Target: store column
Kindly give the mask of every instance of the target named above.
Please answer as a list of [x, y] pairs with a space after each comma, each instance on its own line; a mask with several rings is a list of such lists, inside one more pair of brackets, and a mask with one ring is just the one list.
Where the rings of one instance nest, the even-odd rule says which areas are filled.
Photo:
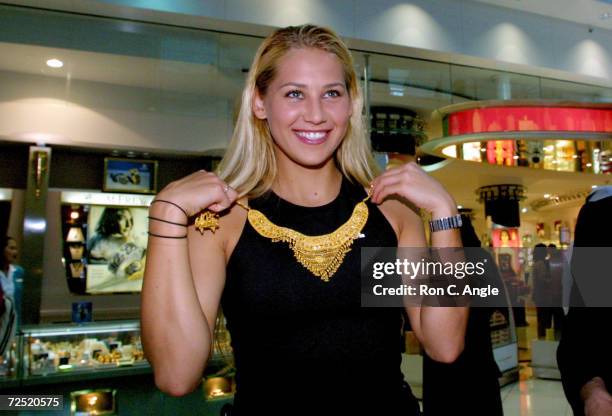
[[27, 324], [39, 323], [40, 317], [41, 291], [42, 287], [43, 271], [44, 238], [47, 227], [45, 215], [51, 154], [51, 149], [47, 147], [31, 146], [29, 150], [29, 159], [27, 175], [27, 186], [25, 198], [25, 206], [23, 230], [22, 264], [25, 270], [23, 286], [22, 323]]

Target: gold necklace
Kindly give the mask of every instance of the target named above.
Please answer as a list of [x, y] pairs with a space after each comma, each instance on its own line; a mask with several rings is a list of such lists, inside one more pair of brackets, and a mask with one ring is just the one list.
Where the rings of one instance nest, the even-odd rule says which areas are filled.
[[[364, 200], [357, 203], [350, 218], [338, 228], [332, 232], [324, 235], [312, 236], [303, 234], [290, 228], [279, 226], [273, 223], [260, 211], [249, 207], [236, 200], [236, 204], [247, 210], [247, 218], [252, 227], [262, 236], [270, 239], [274, 242], [287, 242], [297, 261], [322, 280], [327, 283], [343, 262], [345, 256], [350, 250], [354, 240], [359, 237], [368, 219], [368, 209], [366, 202], [370, 197], [370, 193]], [[218, 214], [206, 211], [196, 219], [195, 226], [203, 235], [204, 229], [210, 229], [213, 233], [218, 227]]]

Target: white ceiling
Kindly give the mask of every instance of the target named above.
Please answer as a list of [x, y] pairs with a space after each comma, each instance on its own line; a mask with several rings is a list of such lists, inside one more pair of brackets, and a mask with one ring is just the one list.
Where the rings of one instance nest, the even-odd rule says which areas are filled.
[[542, 15], [561, 19], [606, 29], [612, 30], [612, 18], [604, 19], [600, 19], [602, 14], [608, 12], [612, 14], [612, 1], [608, 0], [473, 0], [480, 2]]

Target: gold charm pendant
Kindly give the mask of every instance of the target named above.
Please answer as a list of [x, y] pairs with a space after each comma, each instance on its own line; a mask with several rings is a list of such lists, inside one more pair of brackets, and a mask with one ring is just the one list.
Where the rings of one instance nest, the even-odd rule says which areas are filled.
[[195, 228], [203, 235], [205, 230], [210, 229], [215, 234], [215, 230], [219, 228], [218, 221], [220, 216], [216, 213], [208, 210], [206, 210], [198, 216], [195, 221]]

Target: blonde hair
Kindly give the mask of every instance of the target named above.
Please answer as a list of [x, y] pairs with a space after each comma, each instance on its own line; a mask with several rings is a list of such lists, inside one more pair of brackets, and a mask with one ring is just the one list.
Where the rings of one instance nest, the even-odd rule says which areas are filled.
[[260, 196], [269, 190], [277, 174], [277, 168], [274, 150], [274, 143], [266, 120], [255, 117], [252, 106], [256, 90], [263, 97], [276, 74], [278, 62], [291, 48], [314, 48], [335, 54], [342, 64], [345, 82], [352, 105], [352, 113], [346, 133], [334, 156], [336, 164], [342, 173], [350, 179], [367, 187], [379, 170], [371, 152], [362, 114], [363, 98], [357, 80], [351, 55], [346, 45], [332, 30], [312, 25], [282, 27], [265, 39], [258, 49], [248, 74], [233, 135], [226, 152], [217, 170], [217, 174], [242, 196], [247, 195], [254, 197]]

